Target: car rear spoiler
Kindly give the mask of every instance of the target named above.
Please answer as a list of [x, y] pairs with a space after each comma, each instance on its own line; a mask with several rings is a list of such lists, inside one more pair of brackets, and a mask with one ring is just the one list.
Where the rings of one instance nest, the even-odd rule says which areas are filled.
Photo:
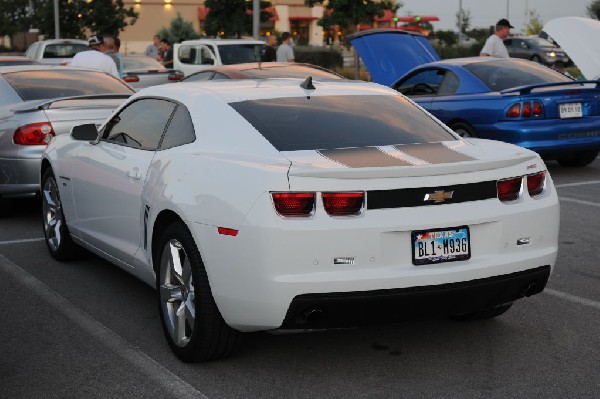
[[530, 94], [532, 90], [539, 88], [555, 87], [560, 86], [568, 86], [588, 84], [594, 84], [595, 88], [599, 88], [600, 84], [600, 80], [589, 80], [579, 81], [573, 80], [575, 81], [567, 82], [544, 83], [522, 86], [507, 89], [500, 91], [500, 95], [501, 94], [519, 93], [519, 95], [523, 95]]
[[41, 100], [31, 101], [21, 105], [13, 109], [14, 113], [30, 112], [32, 111], [49, 109], [54, 103], [62, 101], [78, 100], [111, 99], [127, 99], [134, 93], [128, 94], [118, 94], [100, 94], [94, 95], [72, 96], [49, 99], [45, 99]]

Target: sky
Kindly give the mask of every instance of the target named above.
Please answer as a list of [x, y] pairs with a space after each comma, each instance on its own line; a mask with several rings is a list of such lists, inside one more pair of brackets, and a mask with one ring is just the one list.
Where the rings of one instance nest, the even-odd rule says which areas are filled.
[[[501, 18], [508, 18], [511, 24], [516, 28], [511, 31], [515, 33], [525, 32], [525, 25], [529, 20], [526, 16], [526, 9], [534, 10], [544, 24], [555, 18], [567, 16], [574, 16], [587, 17], [586, 8], [593, 0], [462, 0], [462, 7], [466, 11], [470, 11], [471, 19], [471, 28], [487, 28], [495, 23]], [[440, 17], [440, 22], [433, 22], [434, 30], [456, 30], [456, 13], [459, 9], [460, 0], [400, 0], [404, 5], [399, 11], [399, 15], [434, 15]]]

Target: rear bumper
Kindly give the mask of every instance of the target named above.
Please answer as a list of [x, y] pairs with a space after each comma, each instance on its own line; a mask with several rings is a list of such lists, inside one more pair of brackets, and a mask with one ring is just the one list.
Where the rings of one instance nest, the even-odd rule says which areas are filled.
[[0, 195], [23, 195], [34, 194], [40, 191], [40, 169], [41, 159], [23, 159], [0, 159]]
[[307, 294], [296, 296], [291, 303], [281, 328], [286, 329], [301, 329], [347, 327], [371, 323], [395, 321], [407, 318], [414, 318], [424, 316], [445, 316], [465, 314], [491, 308], [542, 292], [546, 285], [551, 271], [550, 265], [499, 276], [456, 283], [398, 289], [380, 290], [361, 292], [346, 292]]

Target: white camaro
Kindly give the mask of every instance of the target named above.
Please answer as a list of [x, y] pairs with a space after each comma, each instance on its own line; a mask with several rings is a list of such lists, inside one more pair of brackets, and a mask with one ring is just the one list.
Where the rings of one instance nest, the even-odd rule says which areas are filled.
[[323, 83], [289, 79], [254, 81], [220, 81], [156, 86], [141, 90], [115, 111], [98, 133], [94, 124], [75, 127], [71, 134], [54, 138], [45, 152], [41, 168], [45, 235], [50, 254], [61, 261], [73, 257], [81, 245], [156, 287], [164, 333], [175, 354], [184, 361], [209, 360], [228, 356], [238, 349], [242, 332], [275, 329], [307, 329], [346, 326], [425, 314], [444, 315], [467, 320], [495, 317], [505, 312], [515, 300], [543, 291], [556, 259], [560, 210], [555, 188], [542, 160], [532, 151], [501, 142], [474, 139], [464, 140], [396, 91], [374, 84], [345, 81]]

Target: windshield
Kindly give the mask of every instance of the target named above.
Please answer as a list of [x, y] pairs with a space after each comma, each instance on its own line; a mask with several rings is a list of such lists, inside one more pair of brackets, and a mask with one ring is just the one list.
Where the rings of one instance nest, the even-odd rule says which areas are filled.
[[166, 68], [156, 60], [152, 58], [148, 57], [123, 57], [124, 70], [161, 70]]
[[541, 38], [533, 38], [535, 39], [530, 39], [526, 40], [527, 43], [533, 46], [542, 47], [557, 47], [557, 46], [549, 41], [546, 40]]
[[537, 63], [516, 60], [501, 60], [486, 62], [477, 62], [464, 65], [464, 68], [471, 72], [478, 78], [492, 91], [496, 92], [515, 87], [522, 86], [545, 83], [570, 82], [571, 79], [562, 74]]
[[120, 80], [101, 72], [64, 69], [62, 70], [34, 70], [6, 73], [3, 76], [24, 101], [32, 100], [102, 94], [112, 93], [125, 94], [132, 94], [134, 91]]
[[445, 128], [402, 96], [360, 95], [348, 95], [346, 96], [300, 97], [252, 100], [229, 104], [247, 120], [279, 151], [310, 150], [420, 143], [456, 140]]
[[253, 62], [257, 62], [261, 60], [261, 54], [264, 44], [231, 44], [227, 45], [219, 45], [219, 50], [222, 64], [226, 65]]
[[300, 78], [304, 79], [311, 75], [315, 79], [343, 79], [343, 77], [332, 72], [316, 68], [293, 64], [282, 66], [271, 66], [263, 64], [261, 68], [245, 69], [242, 72], [252, 79], [279, 78]]

